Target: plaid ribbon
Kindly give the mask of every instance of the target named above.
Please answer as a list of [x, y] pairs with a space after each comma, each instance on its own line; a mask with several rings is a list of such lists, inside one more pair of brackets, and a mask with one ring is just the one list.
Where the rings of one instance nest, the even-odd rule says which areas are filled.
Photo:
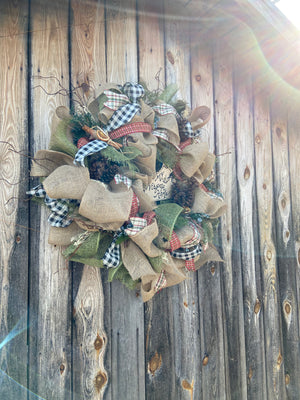
[[159, 292], [161, 290], [165, 287], [167, 283], [166, 279], [165, 272], [166, 271], [162, 270], [154, 286], [154, 289], [155, 293]]
[[123, 87], [122, 90], [125, 95], [127, 95], [131, 102], [136, 103], [138, 99], [142, 97], [145, 93], [143, 86], [139, 84], [135, 84], [130, 82], [126, 82]]
[[103, 261], [103, 265], [107, 267], [108, 268], [116, 268], [120, 263], [120, 244], [116, 244], [118, 237], [122, 234], [122, 230], [120, 228], [115, 234], [113, 239], [110, 245], [107, 249], [102, 259]]
[[133, 192], [133, 197], [132, 201], [131, 208], [129, 216], [129, 218], [134, 217], [135, 217], [138, 212], [139, 207], [140, 203], [138, 198], [136, 194], [134, 193]]
[[118, 184], [122, 183], [126, 185], [128, 189], [130, 188], [132, 184], [132, 180], [129, 178], [120, 174], [116, 174], [114, 177], [114, 181], [117, 185]]
[[154, 211], [148, 211], [143, 214], [143, 218], [147, 221], [147, 225], [150, 225], [156, 215]]
[[124, 231], [129, 236], [134, 236], [147, 226], [147, 222], [144, 218], [138, 217], [131, 217], [129, 223]]
[[48, 216], [48, 221], [51, 226], [57, 227], [61, 227], [61, 228], [69, 226], [73, 221], [72, 219], [68, 219], [67, 216], [69, 209], [70, 204], [74, 204], [78, 205], [80, 203], [76, 200], [72, 199], [53, 199], [49, 197], [41, 184], [27, 192], [28, 195], [34, 196], [40, 198], [44, 198], [45, 205], [53, 212]]
[[128, 97], [126, 95], [113, 92], [109, 90], [105, 90], [104, 93], [107, 97], [108, 99], [104, 104], [104, 106], [112, 110], [116, 110], [120, 107], [124, 105], [129, 103], [130, 101]]
[[181, 247], [181, 244], [179, 239], [176, 233], [173, 230], [171, 237], [170, 243], [171, 251], [174, 251]]
[[164, 103], [157, 105], [152, 107], [155, 112], [161, 115], [163, 115], [174, 114], [176, 117], [177, 113], [176, 109], [172, 106], [168, 104]]
[[[132, 103], [128, 103], [121, 106], [114, 112], [108, 123], [104, 129], [107, 134], [130, 122], [135, 114], [141, 111], [141, 107], [138, 103], [139, 98], [141, 98], [144, 94], [144, 89], [140, 84], [135, 84], [128, 82], [123, 85], [122, 91], [128, 98]], [[123, 100], [119, 101], [125, 101], [123, 95], [116, 94], [115, 92], [113, 101], [117, 102], [118, 98]]]
[[202, 252], [202, 247], [200, 243], [199, 244], [190, 249], [182, 248], [179, 249], [174, 251], [171, 251], [171, 256], [175, 258], [185, 260], [189, 260], [193, 259]]
[[109, 135], [111, 139], [115, 139], [132, 134], [133, 133], [143, 132], [148, 133], [152, 132], [152, 127], [150, 124], [142, 122], [135, 122], [122, 126], [119, 128], [110, 133], [110, 135]]
[[90, 142], [89, 142], [83, 146], [79, 149], [75, 156], [74, 163], [76, 165], [80, 165], [84, 167], [85, 167], [84, 162], [85, 157], [92, 154], [96, 153], [102, 150], [107, 147], [106, 143], [100, 140], [94, 140]]
[[188, 271], [192, 271], [195, 272], [195, 264], [194, 259], [190, 259], [192, 260], [186, 260], [185, 262], [185, 266]]
[[162, 139], [168, 141], [169, 138], [167, 133], [165, 133], [167, 132], [161, 129], [157, 129], [152, 132], [153, 135]]
[[141, 108], [139, 104], [135, 103], [136, 104], [127, 104], [121, 107], [115, 111], [109, 121], [109, 122], [103, 129], [107, 133], [109, 133], [130, 122], [136, 113], [137, 114], [141, 109]]
[[185, 249], [186, 248], [189, 248], [194, 246], [198, 244], [200, 242], [201, 236], [201, 235], [195, 224], [191, 222], [189, 222], [189, 225], [192, 227], [193, 231], [193, 237], [184, 244]]
[[184, 126], [179, 129], [181, 135], [190, 138], [195, 138], [201, 136], [202, 132], [202, 130], [200, 129], [195, 130], [197, 131], [193, 131], [191, 123], [188, 121]]

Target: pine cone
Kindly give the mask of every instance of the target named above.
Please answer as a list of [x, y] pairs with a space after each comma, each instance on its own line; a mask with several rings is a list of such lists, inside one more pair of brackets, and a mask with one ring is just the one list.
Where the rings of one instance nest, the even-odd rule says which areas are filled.
[[188, 179], [190, 180], [181, 180], [183, 181], [177, 180], [175, 181], [172, 187], [172, 191], [171, 195], [173, 200], [179, 205], [182, 207], [186, 207], [190, 208], [193, 206], [194, 200], [194, 194], [197, 183], [192, 179]]
[[90, 171], [90, 175], [91, 179], [99, 180], [100, 181], [107, 184], [112, 180], [117, 173], [119, 173], [119, 169], [117, 165], [112, 163], [108, 163], [105, 158], [99, 158], [99, 159], [92, 162], [89, 169]]

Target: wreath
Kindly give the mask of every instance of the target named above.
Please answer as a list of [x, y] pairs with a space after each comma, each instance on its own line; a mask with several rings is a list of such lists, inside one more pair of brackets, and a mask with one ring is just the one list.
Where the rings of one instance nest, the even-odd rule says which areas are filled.
[[31, 169], [31, 176], [40, 178], [40, 184], [28, 192], [32, 198], [47, 206], [51, 211], [48, 220], [50, 226], [48, 242], [54, 245], [66, 246], [63, 253], [67, 260], [84, 263], [92, 266], [108, 268], [108, 281], [118, 279], [130, 288], [140, 288], [143, 301], [147, 301], [162, 289], [179, 283], [186, 279], [189, 271], [194, 271], [208, 261], [222, 261], [212, 242], [218, 219], [226, 208], [223, 197], [216, 187], [213, 170], [216, 156], [209, 152], [208, 144], [201, 139], [204, 125], [209, 121], [211, 114], [209, 107], [202, 106], [191, 111], [184, 101], [171, 101], [177, 91], [172, 84], [161, 91], [149, 91], [146, 85], [127, 82], [123, 85], [109, 84], [101, 88], [101, 93], [90, 102], [70, 110], [62, 106], [57, 108], [53, 120], [49, 150], [39, 150], [34, 156]]

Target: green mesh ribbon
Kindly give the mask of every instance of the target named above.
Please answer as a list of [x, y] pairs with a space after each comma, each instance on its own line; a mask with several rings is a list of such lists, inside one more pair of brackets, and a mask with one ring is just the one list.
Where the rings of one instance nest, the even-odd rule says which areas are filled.
[[67, 135], [67, 133], [68, 129], [71, 118], [70, 116], [70, 119], [64, 119], [60, 121], [59, 121], [58, 125], [56, 129], [52, 131], [50, 141], [49, 148], [50, 150], [62, 152], [69, 155], [74, 158], [78, 150], [76, 146], [70, 141]]
[[184, 209], [177, 204], [175, 203], [169, 203], [167, 204], [160, 204], [155, 210], [158, 225], [160, 233], [169, 241], [171, 238], [172, 233], [177, 219], [183, 210]]

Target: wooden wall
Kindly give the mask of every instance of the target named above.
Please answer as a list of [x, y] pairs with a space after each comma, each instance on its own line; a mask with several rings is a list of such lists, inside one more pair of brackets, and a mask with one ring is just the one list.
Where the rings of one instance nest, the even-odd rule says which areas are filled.
[[[282, 96], [269, 96], [256, 85], [264, 73], [248, 62], [248, 54], [235, 54], [227, 39], [206, 33], [199, 19], [182, 17], [180, 10], [174, 16], [174, 0], [164, 0], [155, 6], [147, 0], [97, 0], [83, 1], [2, 0], [0, 4], [0, 52], [2, 59], [0, 70], [0, 258], [0, 398], [10, 400], [94, 400], [103, 398], [107, 400], [294, 399], [300, 399], [300, 311], [298, 305], [300, 297], [300, 231], [299, 214], [300, 128], [299, 103], [294, 106]], [[156, 73], [162, 84], [176, 82], [179, 88], [178, 97], [186, 99], [192, 107], [204, 104], [213, 109], [214, 117], [205, 129], [205, 137], [212, 151], [219, 155], [216, 170], [218, 182], [228, 204], [228, 210], [221, 220], [218, 240], [224, 263], [209, 263], [180, 285], [162, 291], [145, 305], [140, 297], [117, 283], [108, 284], [106, 272], [92, 267], [65, 263], [59, 248], [47, 244], [47, 213], [26, 200], [26, 190], [34, 184], [29, 178], [29, 154], [48, 146], [51, 120], [56, 107], [63, 104], [69, 106], [69, 98], [62, 94], [48, 95], [86, 82], [96, 89], [106, 81], [123, 82], [144, 79], [152, 89], [157, 87]]]

